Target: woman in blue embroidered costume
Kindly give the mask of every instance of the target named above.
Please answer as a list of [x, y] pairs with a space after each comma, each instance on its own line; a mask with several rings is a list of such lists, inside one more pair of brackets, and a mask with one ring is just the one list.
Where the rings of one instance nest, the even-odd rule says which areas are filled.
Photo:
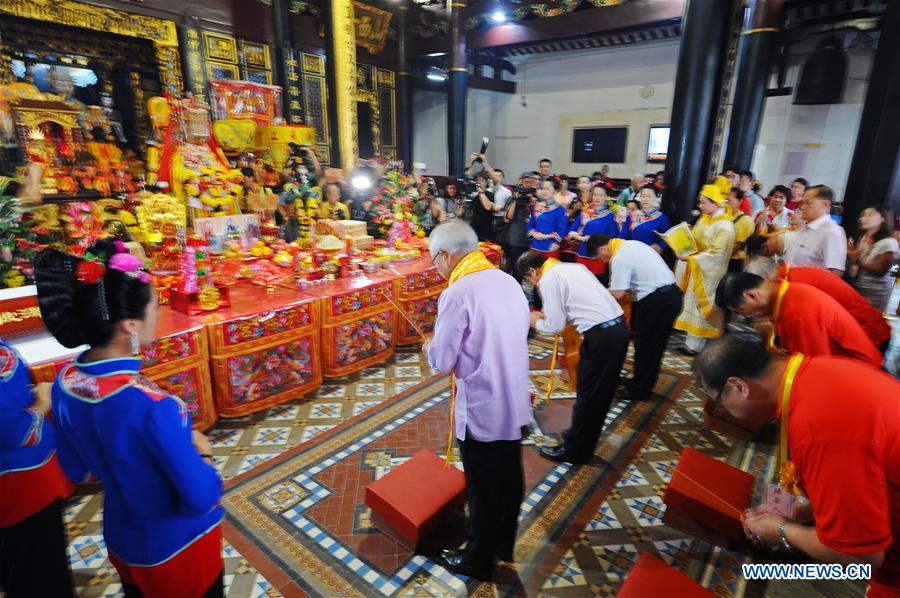
[[659, 199], [653, 187], [643, 187], [638, 195], [641, 211], [630, 215], [623, 230], [623, 237], [628, 240], [637, 240], [649, 245], [661, 254], [666, 249], [666, 245], [657, 233], [663, 233], [670, 228], [669, 221], [666, 215], [659, 210]]
[[36, 256], [35, 271], [41, 313], [46, 326], [61, 344], [71, 348], [86, 345], [91, 347], [61, 371], [53, 388], [53, 415], [58, 427], [57, 441], [60, 464], [69, 478], [81, 482], [92, 474], [101, 480], [104, 490], [104, 537], [109, 555], [122, 580], [126, 596], [221, 596], [223, 592], [220, 523], [224, 514], [221, 506], [222, 482], [212, 462], [208, 439], [192, 430], [190, 414], [181, 399], [168, 395], [140, 374], [140, 346], [154, 340], [157, 317], [157, 300], [140, 260], [127, 252], [121, 243], [101, 242], [94, 245], [82, 260], [49, 249]]
[[590, 202], [581, 212], [580, 218], [576, 219], [568, 233], [569, 237], [579, 241], [577, 262], [583, 264], [596, 275], [606, 273], [606, 264], [600, 260], [588, 257], [587, 248], [587, 240], [591, 235], [604, 234], [614, 237], [618, 236], [618, 227], [615, 222], [615, 215], [608, 210], [609, 197], [605, 188], [601, 186], [596, 186], [591, 189], [590, 196]]
[[560, 182], [554, 178], [543, 181], [538, 192], [538, 201], [534, 208], [528, 224], [527, 234], [531, 240], [531, 249], [550, 254], [554, 257], [559, 257], [559, 245], [568, 232], [568, 225], [567, 210], [556, 200], [556, 194], [560, 189]]
[[47, 416], [50, 409], [50, 384], [39, 385], [32, 390], [27, 366], [11, 346], [0, 339], [0, 589], [10, 598], [29, 596], [74, 596], [67, 552], [67, 541], [62, 515], [65, 499], [71, 492], [71, 486], [61, 470], [56, 453], [56, 433]]

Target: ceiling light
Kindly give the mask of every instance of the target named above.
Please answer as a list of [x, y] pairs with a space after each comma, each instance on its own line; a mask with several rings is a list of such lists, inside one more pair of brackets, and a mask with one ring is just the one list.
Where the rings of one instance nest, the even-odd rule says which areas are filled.
[[499, 9], [492, 13], [491, 18], [495, 23], [501, 23], [506, 21], [507, 17], [503, 11]]
[[428, 80], [439, 82], [444, 82], [447, 78], [447, 72], [437, 67], [430, 67], [427, 72], [426, 76]]

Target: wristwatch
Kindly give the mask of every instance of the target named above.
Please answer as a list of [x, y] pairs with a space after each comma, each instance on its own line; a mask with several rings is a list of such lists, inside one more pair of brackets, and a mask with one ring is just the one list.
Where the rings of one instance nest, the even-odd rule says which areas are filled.
[[779, 539], [785, 551], [789, 552], [793, 552], [793, 547], [788, 540], [785, 531], [785, 527], [787, 522], [786, 520], [779, 523], [778, 528], [778, 533]]

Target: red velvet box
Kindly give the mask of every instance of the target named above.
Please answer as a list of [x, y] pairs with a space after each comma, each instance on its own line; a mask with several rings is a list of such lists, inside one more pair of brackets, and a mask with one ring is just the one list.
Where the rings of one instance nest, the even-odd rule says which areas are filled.
[[372, 509], [373, 521], [377, 527], [409, 550], [414, 550], [422, 538], [435, 528], [443, 516], [461, 507], [465, 501], [465, 475], [454, 467], [445, 467], [443, 459], [430, 450], [423, 449], [406, 462], [391, 471], [382, 478], [366, 487], [366, 504]]
[[684, 574], [665, 563], [661, 558], [650, 552], [643, 552], [639, 556], [635, 564], [628, 574], [617, 595], [618, 598], [645, 598], [661, 596], [676, 596], [680, 598], [708, 598], [715, 595]]
[[[169, 299], [169, 305], [175, 310], [191, 316], [199, 315], [214, 310], [205, 310], [201, 308], [199, 301], [199, 293], [183, 293], [173, 288], [170, 290]], [[220, 294], [220, 304], [217, 308], [230, 307], [229, 289], [225, 286], [215, 285]]]
[[754, 478], [748, 473], [726, 464], [691, 448], [684, 448], [663, 499], [666, 506], [664, 521], [671, 526], [721, 546], [732, 546], [742, 543], [745, 539], [740, 517], [749, 506]]

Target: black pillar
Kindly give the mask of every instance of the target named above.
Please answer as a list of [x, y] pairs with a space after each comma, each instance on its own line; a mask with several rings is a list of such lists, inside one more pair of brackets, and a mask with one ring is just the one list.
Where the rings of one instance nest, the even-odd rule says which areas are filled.
[[[324, 26], [326, 57], [325, 55], [327, 97], [326, 108], [331, 131], [331, 158], [330, 163], [338, 168], [342, 164], [340, 142], [338, 131], [337, 98], [337, 88], [335, 68], [335, 40], [333, 34], [333, 22], [331, 10], [331, 2], [322, 2], [322, 22]], [[349, 172], [344, 174], [349, 176]]]
[[739, 54], [739, 63], [736, 79], [734, 102], [732, 109], [724, 162], [746, 169], [750, 168], [764, 110], [768, 78], [779, 42], [779, 24], [783, 0], [751, 0], [741, 35]]
[[412, 131], [413, 124], [410, 80], [409, 47], [408, 12], [408, 6], [405, 0], [401, 0], [401, 4], [398, 8], [398, 65], [396, 94], [397, 92], [397, 109], [399, 138], [398, 142], [399, 157], [403, 162], [407, 172], [412, 172], [412, 146], [413, 142]]
[[448, 4], [450, 12], [450, 28], [451, 38], [448, 103], [448, 149], [449, 175], [455, 177], [462, 176], [465, 168], [466, 95], [467, 91], [468, 66], [466, 57], [465, 18], [466, 3], [458, 0], [450, 0]]
[[302, 113], [299, 108], [299, 80], [294, 47], [293, 30], [289, 8], [289, 0], [271, 0], [273, 21], [275, 58], [274, 62], [276, 82], [283, 87], [282, 98], [282, 113], [287, 122], [293, 122], [302, 119]]
[[891, 205], [892, 181], [900, 180], [900, 155], [897, 150], [900, 146], [900, 34], [900, 2], [888, 2], [886, 12], [881, 19], [878, 45], [870, 76], [869, 83], [843, 202], [843, 226], [852, 232], [856, 228], [858, 216], [862, 209], [872, 204]]
[[666, 166], [667, 189], [663, 203], [664, 210], [672, 216], [675, 222], [686, 220], [696, 205], [696, 198], [708, 169], [704, 156], [709, 155], [711, 133], [718, 98], [722, 72], [725, 65], [732, 19], [734, 14], [734, 0], [688, 0], [683, 21], [680, 48], [672, 110], [670, 138]]

